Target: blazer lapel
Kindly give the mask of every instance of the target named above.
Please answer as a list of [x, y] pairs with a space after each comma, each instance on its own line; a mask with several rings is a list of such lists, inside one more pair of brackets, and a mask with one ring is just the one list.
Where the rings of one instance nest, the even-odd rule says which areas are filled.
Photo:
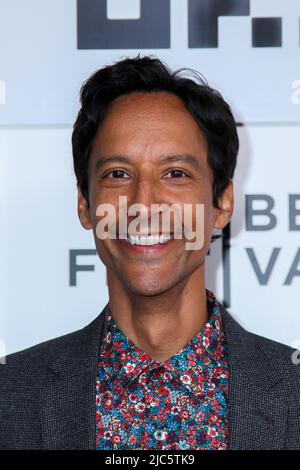
[[98, 355], [101, 342], [102, 329], [107, 308], [107, 304], [96, 319], [85, 328], [69, 335], [69, 339], [63, 341], [63, 350], [58, 350], [54, 359], [49, 363], [45, 381], [41, 395], [41, 427], [44, 449], [95, 449], [96, 406], [95, 399]]
[[287, 404], [282, 397], [280, 391], [280, 385], [282, 378], [272, 363], [267, 360], [260, 348], [256, 336], [248, 332], [237, 323], [221, 303], [221, 309], [229, 350], [229, 367], [230, 371], [229, 392], [229, 449], [259, 450], [272, 449], [282, 449], [284, 444], [284, 437], [287, 424], [288, 410]]

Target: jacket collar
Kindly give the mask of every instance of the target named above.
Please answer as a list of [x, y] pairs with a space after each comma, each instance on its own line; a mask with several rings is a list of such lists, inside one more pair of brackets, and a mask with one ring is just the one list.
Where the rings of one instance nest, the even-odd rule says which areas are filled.
[[[95, 449], [96, 410], [95, 393], [99, 348], [101, 343], [104, 320], [107, 311], [108, 303], [95, 320], [84, 328], [68, 335], [55, 352], [54, 357], [49, 357], [47, 374], [41, 395], [40, 407], [42, 436], [45, 449]], [[220, 303], [222, 319], [228, 344], [230, 377], [229, 388], [229, 449], [281, 449], [287, 421], [287, 406], [277, 388], [282, 379], [275, 367], [264, 355], [254, 334], [248, 333], [227, 311]]]

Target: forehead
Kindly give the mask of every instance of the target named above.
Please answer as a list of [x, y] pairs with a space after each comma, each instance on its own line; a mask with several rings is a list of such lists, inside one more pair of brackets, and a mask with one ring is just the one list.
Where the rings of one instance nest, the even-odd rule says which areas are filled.
[[110, 141], [135, 139], [134, 140], [156, 137], [157, 141], [177, 136], [177, 140], [184, 136], [186, 141], [190, 140], [202, 144], [204, 139], [202, 132], [195, 120], [181, 99], [173, 94], [165, 92], [134, 92], [120, 97], [113, 101], [109, 107], [105, 118], [98, 130], [97, 137], [101, 142], [107, 138]]
[[143, 110], [158, 112], [162, 112], [166, 107], [170, 110], [188, 113], [188, 112], [182, 100], [175, 94], [162, 91], [142, 92], [134, 92], [124, 95], [122, 95], [114, 100], [109, 107], [109, 113], [120, 112], [141, 112]]

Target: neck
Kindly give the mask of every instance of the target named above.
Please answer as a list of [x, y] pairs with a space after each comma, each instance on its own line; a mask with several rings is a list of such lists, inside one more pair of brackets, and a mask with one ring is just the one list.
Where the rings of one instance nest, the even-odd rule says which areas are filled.
[[109, 304], [112, 316], [119, 329], [140, 348], [156, 360], [162, 362], [171, 357], [182, 348], [197, 334], [208, 319], [207, 305], [204, 274], [205, 264], [203, 263], [189, 278], [182, 281], [168, 290], [153, 296], [136, 294], [125, 289], [120, 280], [116, 279], [110, 270], [107, 276], [109, 295]]

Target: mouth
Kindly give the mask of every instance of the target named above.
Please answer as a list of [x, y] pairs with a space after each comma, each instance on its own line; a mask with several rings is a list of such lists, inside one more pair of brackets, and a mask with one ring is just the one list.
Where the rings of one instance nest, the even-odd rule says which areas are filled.
[[169, 246], [174, 240], [174, 233], [161, 233], [153, 235], [129, 236], [117, 239], [121, 244], [129, 249], [134, 252], [141, 253], [150, 253], [148, 254], [159, 252], [163, 250]]

